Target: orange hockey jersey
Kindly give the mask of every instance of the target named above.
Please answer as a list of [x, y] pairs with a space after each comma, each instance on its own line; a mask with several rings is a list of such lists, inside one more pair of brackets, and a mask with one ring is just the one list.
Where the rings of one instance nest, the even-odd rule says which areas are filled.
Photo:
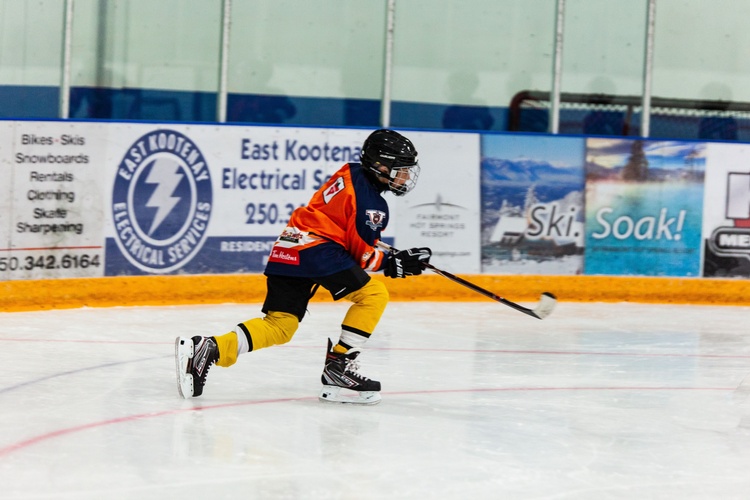
[[389, 214], [388, 205], [382, 194], [365, 175], [361, 164], [351, 163], [343, 166], [315, 193], [308, 204], [294, 211], [287, 226], [276, 241], [268, 260], [265, 274], [306, 277], [318, 277], [330, 275], [357, 265], [366, 270], [375, 271], [382, 269], [384, 262], [384, 252], [375, 247], [388, 223]]

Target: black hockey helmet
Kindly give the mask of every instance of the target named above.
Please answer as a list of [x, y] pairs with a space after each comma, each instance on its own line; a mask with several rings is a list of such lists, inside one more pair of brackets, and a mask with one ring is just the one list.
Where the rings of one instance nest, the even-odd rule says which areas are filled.
[[[361, 152], [361, 163], [367, 170], [376, 176], [388, 180], [388, 189], [397, 196], [402, 196], [410, 191], [415, 187], [420, 171], [417, 159], [417, 151], [410, 140], [397, 132], [387, 129], [380, 129], [371, 133], [363, 144]], [[399, 171], [407, 168], [408, 172], [407, 180], [403, 181], [403, 174], [397, 179]], [[382, 166], [388, 167], [388, 173], [381, 172], [378, 168]]]

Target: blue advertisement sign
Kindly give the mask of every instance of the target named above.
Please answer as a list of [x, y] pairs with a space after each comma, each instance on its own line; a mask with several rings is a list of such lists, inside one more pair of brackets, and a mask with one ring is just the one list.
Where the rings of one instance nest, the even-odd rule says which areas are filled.
[[588, 139], [586, 146], [586, 235], [585, 274], [663, 276], [701, 276], [700, 257], [705, 167], [706, 161], [705, 144], [688, 142], [609, 139]]
[[[187, 136], [175, 130], [157, 129], [138, 138], [126, 152], [117, 168], [111, 205], [112, 219], [116, 230], [114, 240], [122, 255], [131, 266], [147, 273], [166, 273], [181, 268], [199, 252], [204, 243], [211, 214], [213, 194], [209, 167], [199, 147]], [[108, 259], [108, 267], [118, 266], [117, 260]]]
[[579, 274], [583, 273], [584, 205], [584, 176], [583, 171], [585, 144], [583, 138], [513, 135], [482, 135], [481, 188], [481, 245], [483, 273], [518, 274], [551, 274], [560, 275]]

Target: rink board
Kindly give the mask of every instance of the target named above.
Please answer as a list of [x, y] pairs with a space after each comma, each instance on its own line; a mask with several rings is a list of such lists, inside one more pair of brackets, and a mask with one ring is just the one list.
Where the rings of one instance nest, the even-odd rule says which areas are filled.
[[[261, 275], [204, 275], [200, 276], [149, 276], [10, 281], [0, 283], [3, 299], [0, 303], [0, 311], [12, 311], [86, 307], [105, 307], [139, 305], [230, 303], [262, 303], [265, 292], [265, 277]], [[466, 279], [509, 300], [517, 302], [536, 302], [542, 292], [548, 291], [556, 295], [560, 301], [592, 302], [687, 303], [725, 305], [750, 305], [750, 281], [734, 279], [621, 277], [591, 276], [506, 276], [466, 275]], [[473, 291], [436, 275], [430, 275], [394, 280], [377, 275], [372, 278], [384, 281], [389, 290], [392, 301], [485, 301], [490, 300]], [[320, 290], [313, 301], [331, 301], [330, 296]]]

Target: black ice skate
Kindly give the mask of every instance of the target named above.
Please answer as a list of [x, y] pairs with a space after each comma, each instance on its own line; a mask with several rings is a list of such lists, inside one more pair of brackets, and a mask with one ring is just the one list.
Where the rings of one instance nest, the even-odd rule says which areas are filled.
[[367, 405], [378, 404], [381, 400], [380, 392], [381, 388], [380, 382], [371, 380], [357, 373], [359, 366], [356, 358], [361, 352], [357, 349], [351, 349], [345, 353], [341, 354], [333, 352], [331, 339], [328, 339], [328, 349], [324, 368], [321, 378], [323, 387], [318, 398], [322, 401]]
[[197, 397], [202, 394], [209, 368], [218, 360], [219, 356], [218, 348], [213, 337], [195, 336], [191, 338], [177, 337], [175, 344], [175, 351], [178, 387], [180, 395], [184, 398]]

